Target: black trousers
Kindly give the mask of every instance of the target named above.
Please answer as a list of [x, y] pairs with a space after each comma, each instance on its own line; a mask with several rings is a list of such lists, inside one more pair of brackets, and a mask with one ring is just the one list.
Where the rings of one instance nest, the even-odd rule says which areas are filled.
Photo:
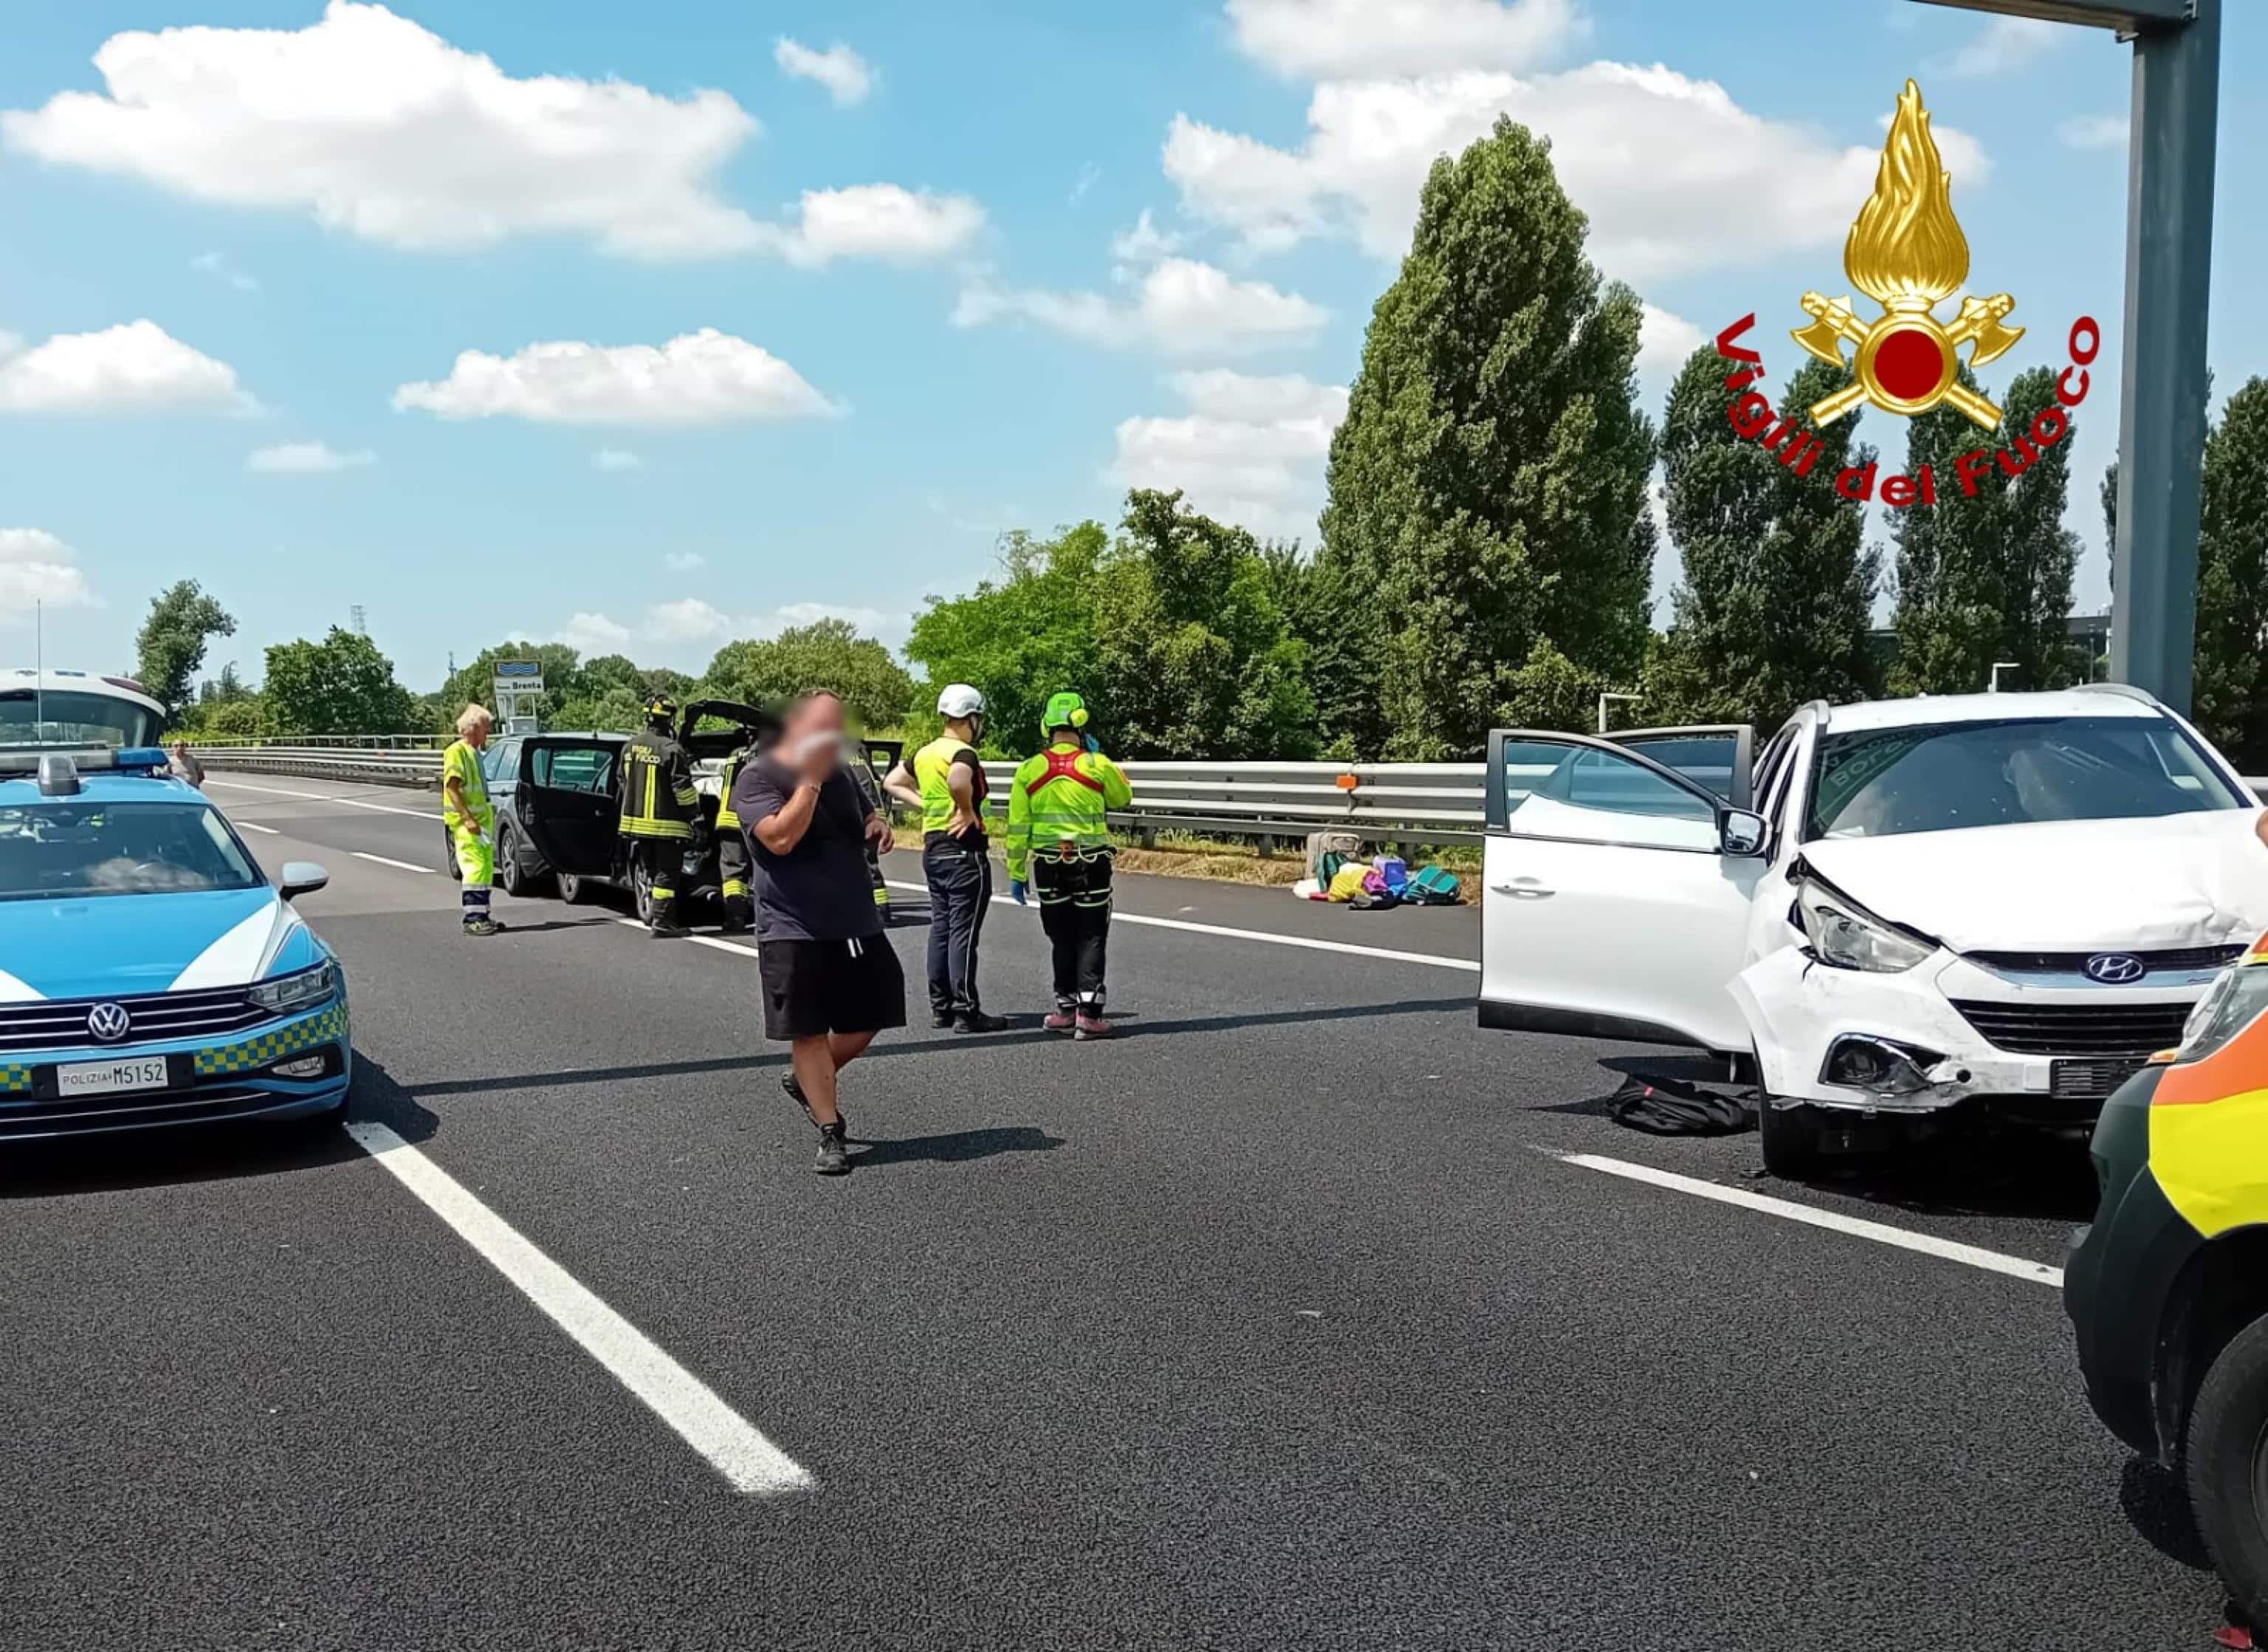
[[633, 836], [630, 839], [633, 856], [645, 867], [653, 894], [649, 921], [652, 926], [665, 926], [674, 920], [677, 903], [698, 874], [699, 854], [690, 839]]
[[1107, 950], [1112, 898], [1112, 860], [1108, 852], [1067, 861], [1035, 853], [1030, 864], [1033, 888], [1040, 901], [1042, 926], [1051, 945], [1054, 994], [1058, 1010], [1068, 1012], [1079, 1007], [1099, 1012], [1105, 1003]]
[[973, 835], [967, 843], [946, 837], [925, 846], [922, 860], [928, 886], [930, 924], [927, 943], [929, 998], [936, 1014], [968, 1015], [981, 1012], [976, 977], [981, 931], [992, 891], [991, 870], [983, 835]]

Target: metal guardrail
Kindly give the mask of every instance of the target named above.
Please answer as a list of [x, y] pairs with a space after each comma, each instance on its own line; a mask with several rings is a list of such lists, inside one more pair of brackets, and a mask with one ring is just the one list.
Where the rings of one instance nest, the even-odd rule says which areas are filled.
[[[1113, 823], [1153, 843], [1158, 833], [1181, 830], [1296, 840], [1316, 830], [1336, 827], [1359, 831], [1366, 840], [1430, 844], [1478, 843], [1483, 837], [1483, 763], [1150, 763], [1123, 764], [1137, 792], [1132, 808], [1111, 817]], [[309, 744], [198, 748], [204, 763], [217, 769], [438, 788], [441, 753], [438, 751]], [[994, 811], [1002, 814], [1014, 763], [985, 763]], [[2257, 795], [2268, 794], [2268, 778], [2247, 781]]]
[[[1334, 826], [1359, 831], [1366, 838], [1434, 844], [1478, 842], [1482, 837], [1482, 763], [1362, 764], [1229, 762], [1212, 763], [1128, 763], [1123, 766], [1138, 791], [1133, 808], [1112, 816], [1113, 823], [1152, 841], [1162, 831], [1221, 832], [1276, 839], [1302, 839], [1311, 831]], [[310, 742], [288, 745], [198, 747], [202, 761], [213, 769], [437, 788], [441, 756], [438, 750], [379, 749]], [[1013, 763], [986, 763], [994, 813], [1003, 813]]]

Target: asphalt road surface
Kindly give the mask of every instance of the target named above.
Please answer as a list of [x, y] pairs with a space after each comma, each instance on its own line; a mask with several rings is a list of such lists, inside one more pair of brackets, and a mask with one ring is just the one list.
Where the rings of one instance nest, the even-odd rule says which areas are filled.
[[1618, 1129], [1602, 1104], [1640, 1051], [1477, 1031], [1471, 911], [1351, 915], [1235, 887], [1127, 876], [1111, 949], [1117, 1042], [1073, 1046], [1041, 1033], [1045, 958], [1033, 913], [997, 906], [983, 938], [986, 1001], [1018, 1024], [990, 1038], [930, 1032], [920, 999], [920, 896], [898, 891], [916, 1029], [886, 1036], [843, 1080], [858, 1169], [827, 1181], [757, 1024], [750, 948], [650, 940], [612, 907], [497, 900], [505, 935], [461, 939], [436, 824], [415, 793], [247, 776], [212, 786], [265, 860], [320, 859], [333, 881], [302, 907], [350, 970], [357, 1064], [351, 1132], [268, 1129], [14, 1153], [0, 1168], [0, 1643], [11, 1648], [1678, 1648], [2204, 1647], [2221, 1607], [2178, 1496], [2102, 1433], [2084, 1405], [2052, 1271], [2092, 1198], [2083, 1154], [1984, 1143], [1859, 1189], [1790, 1186], [1759, 1175], [1753, 1137], [1663, 1141]]

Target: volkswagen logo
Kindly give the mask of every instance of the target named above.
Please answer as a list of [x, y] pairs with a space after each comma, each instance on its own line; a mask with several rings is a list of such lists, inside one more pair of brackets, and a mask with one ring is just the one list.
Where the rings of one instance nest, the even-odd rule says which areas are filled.
[[126, 1008], [117, 1003], [103, 1003], [93, 1007], [87, 1014], [87, 1026], [90, 1036], [100, 1042], [114, 1043], [126, 1036], [131, 1029], [131, 1019]]
[[2118, 953], [2106, 953], [2089, 957], [2083, 967], [2083, 972], [2089, 979], [2102, 985], [2129, 985], [2141, 979], [2147, 972], [2147, 967], [2142, 959], [2132, 955]]

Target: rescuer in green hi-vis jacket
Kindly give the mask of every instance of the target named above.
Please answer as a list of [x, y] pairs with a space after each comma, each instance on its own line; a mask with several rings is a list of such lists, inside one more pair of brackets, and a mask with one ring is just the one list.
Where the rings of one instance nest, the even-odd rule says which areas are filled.
[[1089, 715], [1080, 696], [1066, 690], [1049, 698], [1042, 720], [1047, 746], [1020, 766], [1010, 785], [1006, 855], [1012, 899], [1025, 904], [1027, 889], [1039, 894], [1042, 927], [1051, 945], [1056, 1009], [1043, 1022], [1049, 1029], [1086, 1039], [1108, 1036], [1112, 1029], [1104, 1016], [1106, 955], [1112, 897], [1113, 852], [1107, 830], [1107, 812], [1123, 809], [1131, 801], [1132, 785], [1085, 732]]

